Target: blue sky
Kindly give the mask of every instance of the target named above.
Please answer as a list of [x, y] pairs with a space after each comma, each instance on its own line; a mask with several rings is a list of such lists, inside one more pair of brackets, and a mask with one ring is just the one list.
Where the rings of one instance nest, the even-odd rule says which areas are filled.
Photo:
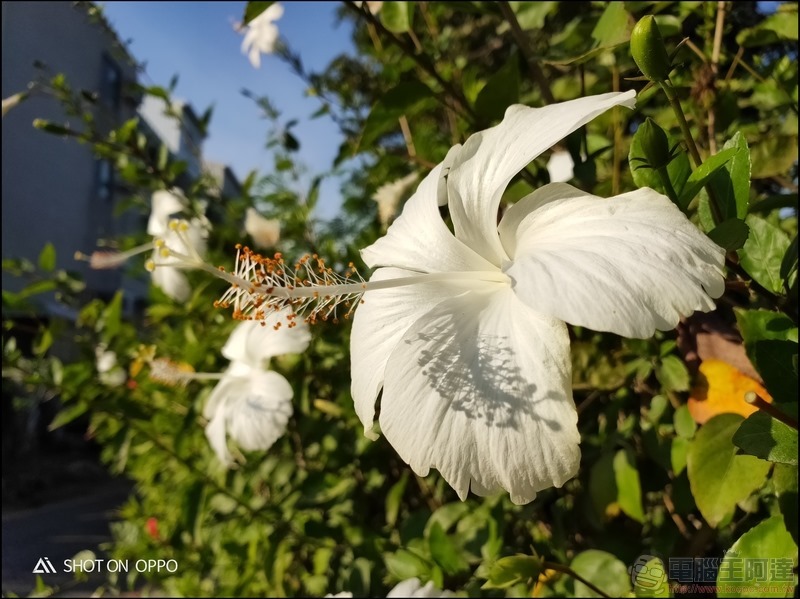
[[[142, 84], [166, 86], [174, 74], [180, 76], [174, 97], [190, 102], [199, 114], [213, 102], [215, 106], [209, 134], [203, 146], [206, 159], [228, 164], [242, 180], [252, 168], [266, 174], [273, 165], [265, 146], [268, 123], [262, 119], [255, 103], [241, 95], [240, 90], [245, 87], [258, 95], [267, 95], [282, 113], [282, 120], [298, 119], [299, 123], [292, 131], [301, 142], [299, 160], [307, 165], [311, 174], [329, 170], [342, 139], [335, 124], [327, 117], [311, 120], [309, 116], [320, 107], [318, 100], [305, 96], [305, 84], [276, 56], [262, 56], [261, 69], [254, 69], [240, 49], [242, 36], [234, 30], [234, 24], [241, 20], [246, 2], [125, 2], [107, 2], [104, 6], [105, 14], [122, 40], [130, 40], [129, 49], [138, 62], [146, 62], [146, 73], [142, 78]], [[284, 2], [285, 13], [277, 23], [281, 36], [301, 57], [307, 71], [321, 71], [337, 54], [352, 52], [351, 27], [346, 23], [336, 23], [337, 2]], [[327, 218], [333, 216], [340, 205], [338, 183], [329, 179], [322, 186], [318, 217]]]

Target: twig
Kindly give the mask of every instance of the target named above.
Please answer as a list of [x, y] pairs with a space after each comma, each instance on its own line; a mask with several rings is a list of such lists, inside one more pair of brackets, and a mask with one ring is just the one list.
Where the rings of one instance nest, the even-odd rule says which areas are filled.
[[760, 396], [755, 391], [749, 391], [745, 393], [744, 400], [749, 404], [755, 407], [796, 430], [798, 430], [798, 421], [769, 403]]
[[567, 575], [581, 582], [594, 592], [607, 599], [610, 599], [610, 596], [595, 585], [568, 567], [558, 563], [545, 561], [542, 565], [544, 569], [551, 569]]
[[548, 104], [555, 103], [555, 98], [552, 93], [549, 83], [537, 61], [535, 60], [529, 47], [527, 38], [519, 23], [513, 10], [508, 1], [500, 1], [498, 5], [504, 17], [510, 26], [512, 34], [526, 63], [532, 79], [535, 81], [541, 92], [543, 97]]

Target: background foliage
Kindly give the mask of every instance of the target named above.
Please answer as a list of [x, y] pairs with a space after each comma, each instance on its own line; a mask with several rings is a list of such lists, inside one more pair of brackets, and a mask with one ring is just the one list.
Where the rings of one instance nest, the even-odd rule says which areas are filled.
[[[462, 502], [437, 474], [417, 478], [382, 438], [372, 443], [364, 437], [349, 392], [349, 326], [321, 323], [305, 355], [275, 359], [272, 366], [294, 384], [294, 413], [287, 434], [266, 453], [241, 456], [237, 469], [225, 470], [216, 462], [203, 433], [202, 406], [213, 385], [195, 382], [175, 389], [149, 379], [147, 369], [135, 367], [139, 344], [155, 344], [158, 353], [206, 372], [222, 371], [228, 364], [218, 353], [235, 322], [211, 305], [223, 290], [218, 282], [192, 272], [193, 296], [180, 305], [154, 288], [141, 323], [121, 318], [121, 297], [84, 304], [75, 328], [56, 322], [40, 324], [31, 352], [20, 351], [9, 318], [4, 333], [3, 376], [24, 397], [58, 397], [64, 406], [53, 427], [84, 417], [110, 471], [134, 479], [137, 490], [122, 509], [109, 552], [113, 558], [178, 560], [178, 573], [148, 573], [146, 583], [171, 594], [191, 596], [322, 595], [343, 590], [379, 597], [396, 582], [412, 577], [472, 596], [582, 596], [667, 595], [681, 590], [633, 585], [628, 569], [643, 555], [648, 568], [666, 567], [669, 557], [756, 557], [797, 559], [797, 3], [784, 3], [768, 16], [752, 2], [536, 2], [391, 2], [374, 15], [350, 2], [343, 5], [340, 16], [354, 22], [358, 55], [335, 57], [323, 73], [308, 73], [285, 39], [278, 51], [321, 101], [317, 116], [329, 113], [347, 136], [333, 169], [345, 176], [343, 214], [329, 223], [314, 219], [319, 178], [307, 187], [293, 153], [300, 143], [260, 89], [248, 92], [274, 124], [268, 136], [275, 162], [247, 179], [242, 197], [217, 199], [212, 180], [182, 180], [183, 166], [144, 141], [132, 121], [104, 134], [93, 123], [91, 98], [56, 75], [46, 87], [73, 115], [83, 115], [81, 127], [38, 121], [36, 126], [90, 145], [98, 156], [112, 159], [131, 193], [130, 209], [146, 212], [150, 192], [180, 183], [195, 207], [209, 201], [211, 263], [230, 264], [248, 206], [281, 221], [280, 251], [290, 257], [316, 251], [334, 265], [360, 264], [358, 251], [384, 233], [373, 197], [380, 186], [417, 171], [422, 177], [456, 143], [497, 122], [512, 102], [535, 106], [613, 90], [638, 89], [637, 110], [613, 109], [563, 141], [575, 164], [573, 185], [604, 197], [647, 185], [667, 194], [698, 226], [729, 251], [727, 289], [714, 315], [697, 315], [650, 340], [631, 340], [571, 327], [574, 389], [582, 438], [582, 470], [562, 488], [544, 491], [528, 506], [514, 506], [505, 495]], [[672, 62], [670, 91], [680, 103], [703, 164], [694, 164], [677, 116], [661, 86], [645, 81], [631, 57], [630, 35], [638, 18], [655, 15]], [[79, 306], [81, 282], [67, 272], [54, 272], [54, 248], [47, 246], [35, 265], [4, 258], [4, 266], [32, 279], [22, 293], [3, 292], [4, 314], [24, 315], [39, 294], [57, 292], [61, 301]], [[98, 378], [94, 351], [100, 342], [115, 352], [129, 375], [126, 384], [110, 388]], [[505, 206], [550, 180], [543, 155], [508, 187]], [[82, 358], [62, 363], [52, 347], [66, 336]], [[772, 399], [773, 411], [755, 410], [742, 400], [748, 390]], [[143, 582], [111, 576], [106, 584], [111, 591]], [[658, 154], [658, 129], [666, 132], [667, 154]], [[250, 2], [248, 19], [270, 3]], [[169, 98], [169, 87], [140, 90]], [[322, 177], [330, 175], [329, 165], [310, 165]], [[780, 596], [793, 596], [795, 573]], [[119, 240], [127, 248], [147, 239]], [[775, 596], [758, 586], [755, 595]]]

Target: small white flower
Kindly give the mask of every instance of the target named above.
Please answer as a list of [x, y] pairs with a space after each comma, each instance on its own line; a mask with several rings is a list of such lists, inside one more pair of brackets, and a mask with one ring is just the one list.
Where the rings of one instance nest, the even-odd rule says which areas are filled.
[[395, 216], [400, 203], [408, 197], [418, 179], [418, 175], [414, 172], [404, 177], [383, 185], [376, 192], [372, 199], [378, 204], [378, 214], [379, 220], [383, 227], [387, 227]]
[[551, 183], [567, 182], [573, 178], [574, 161], [568, 151], [553, 151], [547, 164], [547, 168]]
[[241, 45], [242, 52], [246, 54], [254, 68], [260, 68], [260, 53], [269, 54], [274, 52], [278, 39], [279, 34], [278, 27], [273, 23], [283, 16], [284, 8], [278, 3], [274, 3], [255, 18], [247, 25], [245, 35]]
[[283, 435], [292, 412], [292, 387], [282, 375], [266, 369], [264, 361], [273, 356], [290, 353], [302, 353], [311, 341], [308, 326], [301, 321], [295, 322], [290, 309], [271, 313], [262, 323], [254, 321], [243, 321], [232, 333], [221, 352], [231, 363], [212, 392], [204, 409], [204, 415], [209, 421], [205, 431], [210, 444], [222, 463], [228, 466], [233, 462], [226, 444], [228, 435], [242, 448], [248, 451], [267, 450]]
[[268, 219], [264, 217], [257, 211], [253, 208], [249, 207], [246, 212], [245, 225], [245, 230], [252, 239], [256, 247], [263, 248], [271, 248], [276, 246], [280, 239], [280, 221], [276, 219]]
[[[366, 1], [367, 8], [371, 14], [376, 15], [381, 9], [383, 4], [383, 0], [375, 0], [371, 1]], [[363, 1], [355, 1], [354, 4], [359, 8], [361, 8], [365, 2]]]
[[152, 279], [154, 284], [163, 290], [165, 294], [177, 301], [182, 302], [188, 300], [191, 294], [191, 288], [186, 275], [176, 266], [180, 262], [165, 250], [180, 251], [190, 251], [201, 257], [205, 252], [209, 225], [207, 219], [195, 218], [187, 222], [183, 228], [170, 227], [171, 216], [176, 213], [185, 209], [185, 204], [176, 191], [157, 190], [152, 196], [152, 207], [147, 229], [148, 233], [161, 242], [156, 248], [153, 259], [158, 267], [152, 270]]
[[117, 364], [117, 358], [116, 353], [108, 349], [104, 344], [100, 344], [95, 348], [96, 364], [96, 368], [98, 372], [98, 380], [106, 386], [119, 386], [125, 383], [127, 376], [125, 370]]

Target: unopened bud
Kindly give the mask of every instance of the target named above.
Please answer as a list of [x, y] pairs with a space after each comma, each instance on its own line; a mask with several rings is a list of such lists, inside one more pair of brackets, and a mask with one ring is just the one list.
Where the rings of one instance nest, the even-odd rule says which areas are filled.
[[630, 39], [630, 48], [632, 57], [642, 73], [649, 79], [655, 81], [663, 81], [668, 78], [670, 70], [670, 60], [659, 29], [655, 19], [652, 15], [644, 16], [634, 27]]
[[641, 147], [649, 167], [655, 170], [665, 167], [671, 162], [674, 157], [670, 147], [668, 138], [666, 132], [657, 124], [652, 119], [647, 118], [645, 122], [641, 125], [637, 137], [640, 138]]

